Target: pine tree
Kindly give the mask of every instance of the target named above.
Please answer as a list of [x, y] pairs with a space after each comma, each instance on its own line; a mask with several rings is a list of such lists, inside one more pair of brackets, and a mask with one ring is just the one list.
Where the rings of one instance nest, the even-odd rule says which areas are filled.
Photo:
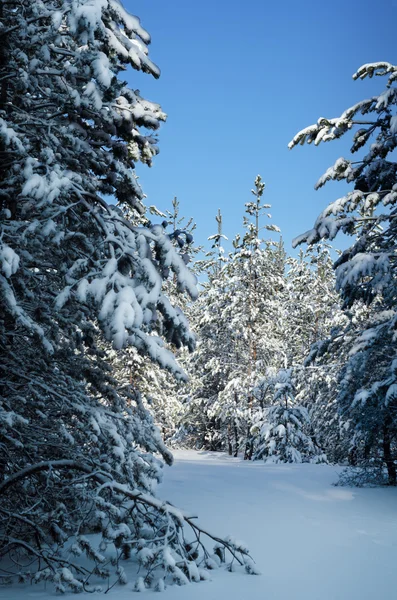
[[226, 267], [228, 282], [227, 288], [229, 300], [223, 317], [229, 325], [229, 332], [232, 342], [232, 355], [227, 384], [219, 394], [218, 401], [214, 407], [234, 431], [234, 455], [241, 449], [246, 459], [252, 457], [253, 443], [251, 436], [252, 415], [255, 411], [255, 401], [252, 391], [257, 381], [269, 366], [280, 368], [284, 362], [281, 333], [282, 314], [281, 310], [280, 295], [284, 286], [285, 256], [282, 244], [260, 238], [260, 231], [264, 229], [279, 232], [278, 227], [272, 224], [259, 225], [261, 216], [272, 217], [267, 211], [271, 205], [261, 203], [265, 187], [261, 177], [257, 176], [252, 194], [256, 197], [254, 201], [246, 203], [246, 214], [243, 220], [245, 233], [241, 240], [238, 235], [233, 242], [234, 250]]
[[[397, 67], [385, 62], [364, 65], [353, 75], [354, 80], [377, 76], [388, 76], [386, 89], [378, 95], [360, 102], [348, 109], [338, 118], [328, 119], [322, 118], [315, 124], [299, 132], [290, 143], [290, 149], [298, 144], [335, 140], [355, 129], [351, 153], [360, 153], [355, 160], [339, 158], [318, 181], [316, 188], [320, 188], [329, 180], [343, 180], [353, 185], [353, 189], [344, 196], [329, 205], [318, 218], [313, 229], [296, 239], [295, 244], [305, 242], [312, 243], [324, 238], [333, 239], [339, 231], [355, 236], [354, 244], [342, 253], [335, 264], [337, 288], [341, 294], [346, 310], [362, 303], [372, 306], [367, 317], [362, 322], [349, 324], [346, 336], [335, 335], [328, 345], [329, 352], [340, 353], [345, 343], [350, 349], [344, 352], [345, 361], [339, 375], [338, 403], [342, 414], [351, 421], [355, 430], [356, 455], [364, 461], [380, 461], [381, 469], [386, 466], [389, 484], [396, 485], [396, 438], [397, 432], [396, 409], [396, 348], [395, 335], [396, 315], [395, 298], [396, 294], [395, 249], [397, 236], [395, 210], [397, 199], [396, 164], [392, 154], [397, 145], [396, 87]], [[367, 152], [362, 151], [370, 143]]]
[[262, 424], [254, 426], [254, 430], [258, 429], [254, 459], [263, 459], [269, 463], [283, 462], [288, 463], [315, 462], [324, 462], [327, 458], [315, 445], [311, 436], [307, 434], [306, 430], [310, 430], [310, 421], [307, 409], [297, 404], [294, 394], [294, 387], [291, 369], [282, 369], [272, 378], [268, 377], [262, 384], [256, 392], [257, 396], [262, 396], [263, 402], [263, 392], [273, 391], [273, 397], [270, 405], [265, 411], [265, 417]]
[[339, 295], [335, 290], [335, 281], [332, 261], [329, 248], [323, 244], [316, 244], [305, 252], [301, 249], [298, 257], [287, 257], [287, 267], [285, 303], [285, 321], [286, 337], [289, 341], [288, 346], [288, 366], [302, 364], [309, 352], [312, 345], [328, 336], [330, 329], [336, 324], [340, 311]]
[[[142, 225], [143, 195], [133, 169], [137, 160], [149, 165], [157, 152], [155, 132], [166, 116], [158, 105], [147, 101], [117, 77], [129, 66], [158, 77], [160, 72], [147, 55], [150, 38], [136, 17], [127, 14], [118, 0], [82, 1], [43, 0], [11, 2], [1, 4], [2, 31], [0, 77], [0, 212], [0, 355], [0, 556], [10, 558], [10, 576], [52, 581], [59, 592], [88, 590], [98, 576], [108, 580], [111, 569], [120, 583], [126, 582], [120, 559], [134, 552], [143, 569], [137, 588], [153, 586], [162, 589], [166, 581], [181, 583], [206, 577], [200, 569], [210, 566], [195, 523], [172, 506], [153, 496], [154, 485], [161, 477], [162, 462], [154, 455], [159, 452], [168, 463], [172, 460], [136, 388], [117, 382], [108, 361], [110, 341], [116, 351], [129, 344], [180, 379], [186, 377], [165, 344], [194, 348], [194, 338], [181, 311], [172, 305], [162, 286], [170, 272], [178, 291], [196, 297], [196, 281], [162, 225]], [[246, 550], [226, 541], [224, 545], [242, 563], [247, 561]], [[195, 543], [188, 545], [184, 524], [190, 529]], [[99, 531], [99, 546], [86, 533]], [[119, 206], [128, 206], [133, 218], [127, 219]], [[119, 207], [104, 201], [108, 195], [117, 200]], [[83, 553], [91, 562], [78, 560]]]
[[335, 278], [329, 244], [320, 243], [308, 248], [306, 252], [300, 251], [298, 258], [289, 257], [287, 277], [286, 323], [285, 327], [288, 344], [288, 365], [294, 370], [295, 392], [297, 402], [307, 409], [310, 417], [312, 436], [318, 446], [322, 448], [331, 462], [340, 462], [347, 457], [348, 436], [345, 428], [346, 424], [338, 413], [336, 398], [337, 392], [337, 375], [340, 361], [320, 359], [316, 360], [316, 348], [320, 347], [333, 331], [339, 330], [348, 322], [342, 311], [339, 295], [335, 290]]
[[212, 242], [210, 251], [206, 253], [205, 258], [196, 263], [198, 271], [203, 273], [207, 279], [203, 282], [198, 300], [189, 308], [189, 319], [198, 337], [196, 351], [182, 362], [190, 377], [184, 401], [184, 409], [178, 432], [174, 439], [175, 444], [196, 448], [205, 448], [213, 451], [225, 449], [226, 442], [220, 420], [212, 411], [219, 392], [226, 385], [228, 374], [227, 361], [231, 351], [231, 344], [227, 323], [220, 317], [226, 298], [227, 275], [224, 268], [229, 259], [224, 254], [223, 241], [227, 239], [223, 232], [223, 221], [220, 209], [215, 217], [218, 232], [207, 239]]
[[[259, 175], [252, 190], [255, 200], [246, 204], [246, 213], [243, 221], [245, 232], [243, 237], [237, 235], [233, 241], [234, 250], [225, 258], [221, 244], [223, 237], [221, 228], [212, 237], [214, 254], [210, 256], [207, 265], [208, 279], [193, 310], [192, 323], [198, 334], [198, 344], [189, 372], [194, 374], [195, 387], [188, 405], [188, 415], [196, 414], [195, 423], [196, 431], [200, 430], [200, 444], [213, 449], [223, 449], [236, 456], [242, 450], [249, 459], [253, 450], [251, 439], [251, 416], [256, 407], [252, 391], [255, 383], [270, 365], [282, 366], [284, 361], [280, 328], [282, 317], [279, 295], [284, 285], [285, 254], [281, 243], [261, 239], [261, 230], [280, 231], [270, 223], [261, 228], [260, 219], [271, 206], [261, 202], [265, 187]], [[219, 214], [216, 222], [221, 225]]]
[[[351, 419], [349, 413], [341, 410], [339, 394], [341, 373], [353, 347], [357, 334], [368, 318], [368, 307], [359, 303], [346, 312], [342, 310], [337, 314], [334, 325], [324, 339], [320, 340], [312, 345], [310, 352], [304, 362], [304, 368], [297, 373], [299, 392], [297, 396], [302, 398], [302, 403], [308, 407], [312, 423], [316, 441], [325, 451], [330, 462], [341, 464], [349, 463], [355, 466], [360, 457], [357, 448], [354, 422]], [[304, 382], [299, 382], [302, 377]]]
[[[186, 392], [186, 382], [170, 377], [168, 373], [159, 366], [149, 361], [131, 345], [121, 350], [111, 352], [111, 363], [115, 371], [115, 375], [118, 381], [126, 385], [130, 384], [141, 392], [144, 405], [151, 413], [156, 424], [161, 430], [163, 438], [167, 440], [173, 436], [182, 413], [182, 405], [181, 400]], [[185, 218], [181, 213], [179, 201], [175, 196], [172, 201], [172, 210], [161, 211], [154, 205], [149, 207], [149, 216], [142, 215], [142, 225], [150, 226], [150, 215], [164, 219], [162, 225], [167, 232], [175, 249], [186, 265], [192, 264], [194, 269], [196, 264], [190, 262], [201, 251], [201, 247], [195, 245], [193, 236], [197, 226], [192, 218]], [[164, 293], [175, 308], [180, 314], [180, 319], [189, 312], [191, 303], [188, 295], [177, 293], [176, 278], [174, 274], [163, 280], [163, 287]], [[181, 365], [184, 360], [183, 348], [170, 347]], [[129, 220], [133, 218], [130, 209], [124, 208], [123, 212]]]

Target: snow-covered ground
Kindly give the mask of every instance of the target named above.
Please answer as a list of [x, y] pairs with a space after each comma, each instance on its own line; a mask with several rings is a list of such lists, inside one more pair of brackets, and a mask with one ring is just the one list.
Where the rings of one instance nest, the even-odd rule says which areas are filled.
[[[213, 532], [223, 536], [229, 534], [246, 542], [262, 573], [259, 577], [219, 570], [213, 572], [212, 581], [180, 587], [171, 586], [160, 596], [164, 600], [389, 600], [395, 597], [397, 584], [397, 489], [355, 489], [335, 487], [331, 484], [337, 480], [337, 469], [322, 465], [280, 465], [272, 466], [235, 459], [216, 453], [185, 451], [175, 451], [175, 466], [166, 468], [164, 482], [159, 489], [159, 495], [191, 513], [198, 514], [200, 523]], [[50, 598], [52, 594], [40, 587], [28, 587], [23, 590], [0, 588], [0, 598], [8, 600], [38, 599]], [[107, 594], [89, 594], [90, 599], [126, 600], [133, 597], [132, 584], [114, 588]], [[159, 599], [158, 592], [144, 592], [146, 600]]]
[[397, 489], [351, 489], [332, 486], [338, 478], [336, 468], [322, 465], [280, 465], [272, 466], [232, 459], [221, 454], [180, 451], [175, 453], [176, 463], [167, 474], [160, 493], [172, 502], [190, 511], [199, 508], [200, 521], [222, 535], [230, 533], [246, 542], [261, 571], [262, 576], [249, 576], [242, 574], [216, 573], [211, 583], [196, 584], [184, 589], [170, 589], [163, 600], [218, 600], [223, 597], [232, 600], [387, 600], [395, 597], [397, 582]]

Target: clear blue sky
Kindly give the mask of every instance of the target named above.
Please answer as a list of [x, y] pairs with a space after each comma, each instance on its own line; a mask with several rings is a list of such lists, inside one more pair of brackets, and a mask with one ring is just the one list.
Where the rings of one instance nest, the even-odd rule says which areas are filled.
[[332, 183], [316, 193], [313, 187], [319, 177], [339, 156], [347, 154], [348, 144], [342, 141], [287, 150], [287, 144], [297, 131], [314, 122], [321, 116], [335, 117], [350, 105], [383, 89], [383, 79], [353, 82], [351, 75], [361, 64], [382, 60], [396, 62], [395, 24], [397, 17], [397, 1], [340, 0], [330, 1], [202, 0], [198, 2], [186, 0], [147, 0], [139, 2], [125, 1], [126, 9], [138, 16], [152, 37], [150, 56], [163, 72], [158, 82], [147, 75], [132, 72], [128, 82], [146, 98], [160, 103], [169, 116], [160, 131], [160, 153], [151, 169], [141, 166], [137, 169], [149, 204], [155, 204], [161, 209], [169, 208], [174, 195], [178, 195], [184, 215], [194, 217], [198, 225], [197, 241], [202, 243], [216, 230], [214, 216], [219, 206], [224, 216], [224, 233], [231, 239], [241, 228], [244, 203], [248, 201], [255, 176], [260, 173], [267, 184], [265, 201], [272, 204], [273, 223], [280, 225], [288, 250], [293, 238], [311, 227], [317, 215], [329, 201], [343, 194], [342, 184]]

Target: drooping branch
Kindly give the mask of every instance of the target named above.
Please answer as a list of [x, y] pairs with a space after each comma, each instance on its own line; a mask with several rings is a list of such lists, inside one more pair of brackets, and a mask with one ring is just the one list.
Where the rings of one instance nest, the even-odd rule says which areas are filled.
[[[199, 536], [203, 535], [212, 540], [219, 546], [229, 551], [231, 555], [241, 566], [245, 565], [248, 572], [257, 573], [247, 549], [242, 544], [237, 544], [229, 538], [223, 538], [215, 535], [192, 521], [194, 517], [186, 514], [168, 502], [164, 502], [146, 493], [133, 489], [112, 479], [110, 475], [85, 464], [72, 460], [57, 460], [53, 461], [44, 461], [27, 467], [12, 475], [0, 484], [0, 495], [13, 485], [31, 476], [41, 472], [67, 468], [86, 473], [88, 477], [100, 484], [97, 490], [98, 495], [103, 491], [108, 489], [137, 503], [152, 508], [176, 522], [177, 527], [182, 527], [185, 522], [194, 532], [198, 542], [207, 556], [207, 551]], [[4, 538], [10, 548], [15, 545], [18, 540], [11, 541], [7, 534]], [[32, 553], [37, 557], [41, 557], [40, 551], [33, 548]], [[30, 552], [31, 545], [21, 542], [24, 548]], [[31, 524], [30, 520], [21, 517], [23, 522]], [[8, 511], [0, 511], [7, 514], [11, 516]], [[5, 551], [3, 546], [3, 556]], [[51, 558], [47, 556], [47, 561]]]

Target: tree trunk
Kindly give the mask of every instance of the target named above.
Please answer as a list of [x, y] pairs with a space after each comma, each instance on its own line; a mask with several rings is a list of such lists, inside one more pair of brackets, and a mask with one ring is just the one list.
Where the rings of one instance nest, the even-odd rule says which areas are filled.
[[397, 484], [397, 480], [396, 467], [391, 451], [391, 438], [390, 429], [391, 419], [389, 415], [385, 419], [383, 429], [383, 449], [384, 461], [386, 465], [388, 473], [388, 484], [394, 486]]
[[244, 453], [244, 460], [248, 460], [249, 448], [249, 436], [250, 432], [249, 429], [249, 425], [247, 428], [246, 439], [246, 441]]
[[350, 467], [351, 466], [356, 466], [357, 464], [357, 451], [356, 447], [354, 447], [349, 451], [348, 458]]
[[227, 430], [228, 449], [228, 453], [231, 457], [233, 453], [232, 450], [231, 432], [231, 427], [229, 423]]
[[234, 457], [237, 457], [238, 455], [239, 444], [238, 443], [238, 429], [235, 420], [233, 426], [234, 430], [235, 444]]
[[246, 443], [244, 455], [244, 460], [250, 460], [252, 459], [253, 451], [253, 438], [250, 432], [250, 428], [248, 425], [247, 432]]

